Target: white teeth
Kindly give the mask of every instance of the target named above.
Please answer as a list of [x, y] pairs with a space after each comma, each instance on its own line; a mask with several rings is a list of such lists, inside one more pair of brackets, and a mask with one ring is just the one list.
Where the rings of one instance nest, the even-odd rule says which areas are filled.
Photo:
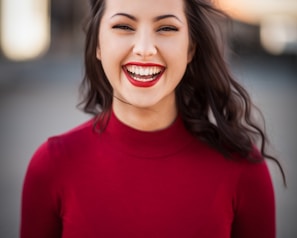
[[133, 77], [133, 79], [138, 81], [145, 82], [153, 81], [155, 78], [156, 77], [150, 78], [141, 78]]
[[134, 65], [129, 65], [125, 67], [127, 68], [127, 69], [130, 73], [141, 76], [152, 76], [158, 74], [162, 71], [162, 68], [157, 66], [147, 67], [138, 66]]

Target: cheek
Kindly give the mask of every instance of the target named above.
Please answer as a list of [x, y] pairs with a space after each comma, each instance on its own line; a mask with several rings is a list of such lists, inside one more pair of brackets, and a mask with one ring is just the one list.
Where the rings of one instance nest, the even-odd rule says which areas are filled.
[[189, 47], [189, 42], [187, 37], [179, 37], [179, 38], [161, 41], [159, 42], [160, 48], [164, 54], [168, 55], [167, 59], [168, 58], [180, 58], [180, 60], [182, 60], [188, 57]]
[[130, 48], [128, 42], [124, 40], [118, 40], [111, 37], [109, 38], [105, 37], [105, 39], [102, 39], [100, 46], [101, 46], [101, 59], [106, 60], [104, 61], [109, 61], [109, 63], [115, 66], [117, 65], [120, 66], [123, 64], [125, 59], [129, 53]]
[[174, 79], [174, 81], [180, 81], [182, 78], [186, 70], [186, 68], [188, 64], [188, 48], [186, 45], [185, 47], [177, 49], [173, 51], [171, 49], [167, 55], [167, 61], [168, 73], [170, 78]]

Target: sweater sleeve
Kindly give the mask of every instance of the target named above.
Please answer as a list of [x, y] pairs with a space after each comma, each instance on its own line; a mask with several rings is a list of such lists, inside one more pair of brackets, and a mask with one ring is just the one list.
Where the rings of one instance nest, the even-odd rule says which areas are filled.
[[239, 183], [235, 200], [235, 217], [232, 232], [232, 238], [264, 238], [275, 238], [276, 234], [275, 213], [275, 201], [273, 187], [268, 168], [265, 162], [263, 162], [256, 164], [249, 164], [243, 169]]
[[49, 148], [49, 142], [45, 142], [35, 153], [32, 158], [28, 167], [23, 186], [21, 217], [21, 221], [20, 238], [56, 238], [61, 237], [61, 224], [59, 216], [59, 200], [57, 194], [57, 187], [55, 187], [56, 168], [54, 167], [52, 155]]

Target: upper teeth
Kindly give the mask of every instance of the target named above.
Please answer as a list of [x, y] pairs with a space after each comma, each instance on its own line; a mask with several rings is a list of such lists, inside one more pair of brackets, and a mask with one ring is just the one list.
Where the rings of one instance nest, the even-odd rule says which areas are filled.
[[131, 73], [138, 75], [144, 76], [153, 75], [159, 74], [162, 70], [162, 68], [157, 66], [147, 67], [138, 66], [134, 65], [130, 65], [126, 66], [127, 70]]

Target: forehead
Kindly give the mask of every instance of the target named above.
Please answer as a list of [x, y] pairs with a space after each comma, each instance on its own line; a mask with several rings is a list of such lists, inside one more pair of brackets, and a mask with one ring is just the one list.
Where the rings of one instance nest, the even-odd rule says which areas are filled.
[[184, 0], [105, 0], [105, 4], [106, 6], [105, 11], [106, 15], [113, 14], [119, 12], [123, 12], [135, 15], [144, 16], [154, 16], [158, 15], [169, 14], [184, 15]]

